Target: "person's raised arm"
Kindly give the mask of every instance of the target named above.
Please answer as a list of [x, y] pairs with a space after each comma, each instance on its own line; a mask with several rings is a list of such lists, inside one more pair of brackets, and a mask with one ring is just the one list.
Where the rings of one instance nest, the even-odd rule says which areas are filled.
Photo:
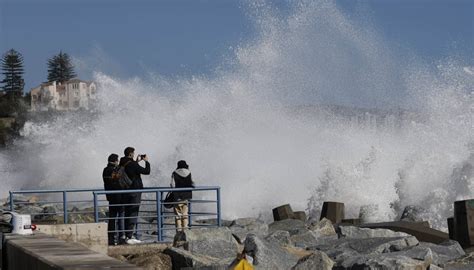
[[145, 161], [145, 168], [144, 168], [139, 165], [138, 166], [139, 170], [138, 171], [139, 173], [145, 175], [149, 175], [151, 170], [150, 165], [151, 164], [147, 161]]
[[143, 159], [145, 162], [145, 168], [144, 168], [137, 163], [137, 173], [145, 175], [149, 175], [151, 170], [150, 167], [150, 163], [148, 162], [148, 158], [146, 155]]

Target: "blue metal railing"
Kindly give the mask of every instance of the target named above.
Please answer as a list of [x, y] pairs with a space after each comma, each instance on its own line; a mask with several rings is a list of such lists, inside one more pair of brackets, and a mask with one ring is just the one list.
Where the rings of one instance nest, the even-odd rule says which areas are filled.
[[[179, 216], [167, 211], [163, 208], [167, 204], [177, 204], [180, 202], [166, 203], [164, 201], [164, 193], [169, 192], [192, 191], [195, 197], [201, 192], [211, 191], [215, 193], [215, 200], [194, 199], [188, 201], [189, 208], [187, 217], [189, 221], [187, 228], [206, 226], [221, 226], [220, 187], [214, 186], [187, 188], [150, 188], [134, 190], [98, 191], [93, 191], [94, 201], [94, 218], [95, 222], [98, 222], [106, 220], [109, 222], [118, 219], [122, 219], [135, 218], [133, 217], [111, 217], [101, 218], [99, 215], [101, 207], [108, 207], [108, 205], [100, 205], [99, 195], [114, 194], [141, 193], [141, 195], [152, 195], [142, 201], [153, 202], [152, 204], [140, 204], [141, 206], [146, 205], [152, 205], [156, 208], [145, 212], [153, 212], [157, 215], [142, 216], [138, 215], [138, 218], [147, 218], [156, 219], [156, 238], [158, 242], [162, 242], [164, 239], [164, 230], [173, 230], [176, 228], [165, 228], [165, 225], [171, 225], [169, 224], [165, 224], [165, 218], [175, 218]], [[216, 225], [208, 224], [193, 224], [193, 217], [202, 217], [204, 216], [214, 216], [216, 219]], [[195, 207], [199, 204], [215, 204], [215, 212], [201, 212], [193, 211], [193, 204]], [[124, 206], [137, 205], [139, 204], [115, 204], [115, 206]], [[134, 232], [146, 231], [150, 230], [136, 228]], [[127, 229], [113, 231], [118, 233], [123, 232], [127, 232]]]
[[[220, 187], [214, 186], [203, 186], [192, 188], [148, 188], [136, 190], [122, 190], [106, 191], [100, 188], [90, 189], [72, 189], [28, 190], [10, 191], [9, 203], [11, 211], [15, 211], [17, 207], [28, 205], [55, 204], [62, 206], [63, 222], [66, 224], [70, 222], [68, 216], [80, 214], [86, 214], [93, 215], [94, 222], [114, 222], [117, 220], [123, 224], [124, 220], [130, 218], [144, 218], [152, 221], [157, 220], [151, 233], [156, 233], [156, 241], [164, 241], [165, 231], [175, 229], [173, 224], [166, 223], [166, 220], [173, 219], [177, 217], [173, 212], [167, 211], [164, 205], [177, 203], [164, 203], [164, 193], [176, 191], [192, 191], [194, 197], [199, 199], [193, 199], [188, 201], [188, 228], [207, 226], [221, 226], [221, 214]], [[107, 211], [109, 206], [104, 196], [108, 194], [125, 194], [127, 193], [141, 193], [142, 197], [145, 197], [140, 204], [117, 204], [113, 206], [124, 206], [139, 205], [141, 209], [138, 217], [111, 217], [103, 214]], [[15, 195], [25, 195], [23, 194], [43, 196], [42, 200], [38, 201], [19, 201], [15, 200]], [[216, 225], [195, 223], [196, 219], [200, 217], [210, 217], [216, 217]], [[84, 203], [90, 205], [91, 211], [73, 211], [71, 208], [75, 207], [79, 203]], [[32, 212], [26, 214], [47, 216], [50, 215], [61, 215], [61, 213], [40, 213]], [[136, 233], [150, 231], [150, 229], [139, 229], [138, 224], [134, 231]], [[124, 233], [127, 231], [123, 228], [108, 233]], [[212, 192], [211, 199], [201, 196], [207, 192]], [[81, 199], [71, 199], [73, 195]], [[206, 211], [213, 208], [216, 211]], [[174, 228], [167, 228], [171, 224]]]
[[[9, 201], [10, 211], [15, 211], [15, 204], [14, 195], [29, 194], [38, 194], [45, 195], [58, 194], [62, 195], [62, 201], [47, 201], [25, 202], [19, 202], [16, 204], [23, 205], [31, 205], [44, 203], [45, 204], [58, 204], [62, 205], [63, 211], [63, 221], [66, 225], [68, 222], [68, 214], [80, 214], [85, 212], [80, 212], [68, 213], [69, 203], [78, 203], [80, 202], [85, 203], [92, 202], [88, 200], [74, 201], [68, 201], [68, 194], [74, 194], [83, 193], [92, 194], [92, 192], [97, 191], [104, 190], [97, 188], [95, 189], [71, 189], [53, 190], [55, 189], [47, 190], [27, 190], [13, 191], [9, 191]], [[54, 215], [58, 213], [30, 213], [28, 214], [47, 215]]]

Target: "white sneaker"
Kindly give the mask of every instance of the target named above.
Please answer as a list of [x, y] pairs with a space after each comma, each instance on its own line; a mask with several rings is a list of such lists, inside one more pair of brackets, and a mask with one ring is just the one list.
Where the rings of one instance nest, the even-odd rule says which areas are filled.
[[131, 239], [127, 239], [126, 242], [127, 244], [132, 245], [138, 244], [142, 243], [142, 241], [135, 238], [129, 238]]

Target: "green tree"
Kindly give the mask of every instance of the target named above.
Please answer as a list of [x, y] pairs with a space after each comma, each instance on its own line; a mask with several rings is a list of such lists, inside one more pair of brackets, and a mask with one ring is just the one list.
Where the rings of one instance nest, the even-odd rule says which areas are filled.
[[23, 58], [21, 54], [15, 50], [11, 49], [4, 54], [1, 62], [2, 74], [4, 75], [4, 79], [1, 82], [3, 85], [2, 89], [7, 96], [21, 97], [23, 92], [24, 84], [23, 75], [24, 71], [23, 66]]
[[60, 50], [59, 54], [54, 56], [48, 60], [48, 81], [51, 82], [55, 81], [60, 82], [65, 82], [77, 76], [74, 71], [74, 67], [68, 54], [61, 51]]

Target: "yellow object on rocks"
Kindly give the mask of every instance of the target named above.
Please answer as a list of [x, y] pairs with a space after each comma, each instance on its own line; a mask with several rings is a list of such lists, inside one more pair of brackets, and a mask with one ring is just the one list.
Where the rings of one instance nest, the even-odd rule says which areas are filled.
[[254, 269], [252, 265], [245, 259], [241, 259], [235, 266], [232, 270], [252, 270]]

